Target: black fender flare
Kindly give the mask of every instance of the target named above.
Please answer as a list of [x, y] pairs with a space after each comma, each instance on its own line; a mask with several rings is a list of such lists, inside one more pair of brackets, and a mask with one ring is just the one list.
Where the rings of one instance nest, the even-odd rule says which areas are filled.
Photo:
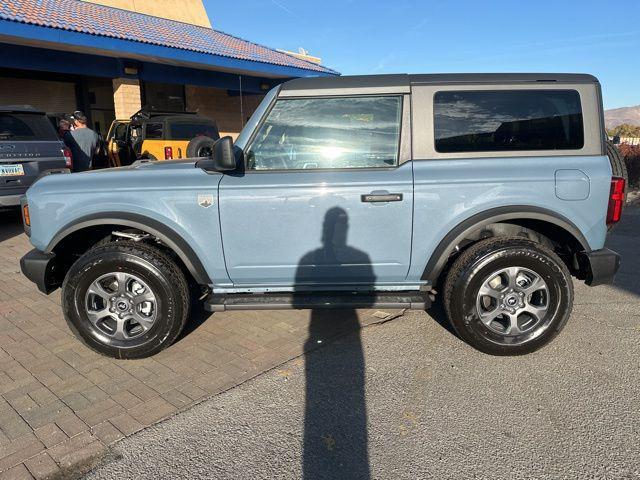
[[585, 252], [592, 252], [586, 239], [580, 230], [571, 220], [556, 212], [540, 207], [515, 205], [511, 206], [496, 207], [476, 214], [461, 222], [444, 237], [437, 246], [425, 266], [421, 279], [434, 284], [442, 272], [455, 246], [474, 231], [494, 223], [504, 222], [510, 220], [542, 220], [560, 227], [570, 234], [578, 241]]
[[100, 212], [78, 218], [58, 231], [46, 247], [45, 253], [51, 253], [62, 240], [74, 232], [89, 227], [109, 224], [138, 229], [157, 237], [180, 258], [197, 283], [207, 285], [212, 283], [202, 263], [190, 245], [177, 233], [172, 229], [159, 221], [143, 215], [126, 212]]

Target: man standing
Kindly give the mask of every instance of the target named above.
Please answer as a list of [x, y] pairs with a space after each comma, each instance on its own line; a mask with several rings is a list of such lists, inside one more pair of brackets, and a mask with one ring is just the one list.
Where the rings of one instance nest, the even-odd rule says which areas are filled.
[[97, 133], [87, 127], [87, 119], [83, 112], [79, 111], [75, 111], [71, 117], [75, 128], [65, 134], [64, 139], [65, 142], [72, 152], [74, 171], [79, 172], [91, 169], [94, 157], [97, 152], [99, 145], [99, 137]]

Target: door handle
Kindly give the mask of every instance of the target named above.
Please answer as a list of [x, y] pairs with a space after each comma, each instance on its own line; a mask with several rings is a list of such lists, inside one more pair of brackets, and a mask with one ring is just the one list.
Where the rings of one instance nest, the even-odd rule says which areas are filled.
[[361, 201], [369, 203], [386, 202], [395, 202], [403, 200], [403, 194], [391, 193], [371, 193], [369, 194], [361, 195]]

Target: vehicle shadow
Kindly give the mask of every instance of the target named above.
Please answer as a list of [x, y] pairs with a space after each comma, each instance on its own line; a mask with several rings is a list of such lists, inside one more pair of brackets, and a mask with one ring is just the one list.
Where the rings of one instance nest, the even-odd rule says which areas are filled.
[[23, 233], [22, 222], [19, 209], [8, 209], [6, 210], [0, 210], [0, 243]]
[[[303, 479], [333, 478], [370, 479], [365, 388], [365, 360], [360, 334], [360, 323], [355, 309], [332, 310], [315, 309], [310, 312], [309, 331], [305, 346], [305, 409], [302, 465]], [[347, 244], [348, 218], [346, 211], [336, 206], [326, 212], [322, 232], [322, 246], [304, 255], [298, 264], [295, 281], [294, 308], [306, 308], [303, 299], [307, 285], [336, 278], [356, 280], [360, 283], [371, 285], [376, 284], [369, 256]], [[344, 332], [354, 332], [345, 346], [338, 346], [339, 354], [329, 357], [322, 351], [308, 353], [335, 335], [337, 331]]]
[[198, 299], [198, 295], [192, 294], [192, 300], [191, 302], [189, 316], [185, 325], [174, 344], [177, 344], [200, 328], [214, 313], [207, 311], [204, 307], [204, 303]]
[[427, 314], [441, 327], [449, 333], [455, 337], [459, 338], [458, 334], [454, 329], [449, 320], [445, 310], [444, 305], [442, 301], [442, 295], [438, 295], [436, 299], [426, 311]]

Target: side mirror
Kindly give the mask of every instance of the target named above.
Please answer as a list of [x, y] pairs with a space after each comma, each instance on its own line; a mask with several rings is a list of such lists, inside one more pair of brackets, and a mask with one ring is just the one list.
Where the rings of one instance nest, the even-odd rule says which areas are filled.
[[[199, 139], [199, 144], [193, 147], [198, 147], [196, 155], [200, 157], [207, 157], [200, 160], [196, 163], [196, 167], [208, 171], [218, 172], [225, 171], [234, 171], [237, 167], [234, 152], [233, 141], [230, 136], [225, 136], [214, 142], [212, 139]], [[188, 147], [187, 152], [191, 149]]]
[[231, 136], [225, 136], [216, 141], [216, 142], [213, 146], [213, 154], [212, 156], [216, 170], [221, 171], [228, 171], [236, 169], [236, 162], [233, 149], [233, 141]]

